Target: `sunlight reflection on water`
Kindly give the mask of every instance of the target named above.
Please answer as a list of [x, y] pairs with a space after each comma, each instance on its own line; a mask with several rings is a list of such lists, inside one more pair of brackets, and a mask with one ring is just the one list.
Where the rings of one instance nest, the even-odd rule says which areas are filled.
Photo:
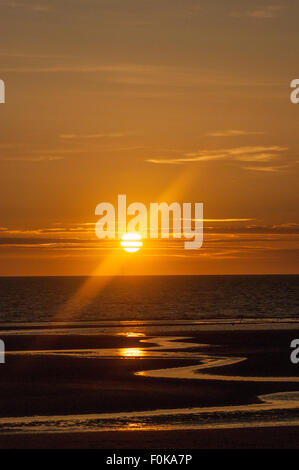
[[119, 350], [119, 354], [121, 357], [130, 358], [144, 357], [146, 355], [146, 351], [144, 349], [138, 348], [124, 348]]

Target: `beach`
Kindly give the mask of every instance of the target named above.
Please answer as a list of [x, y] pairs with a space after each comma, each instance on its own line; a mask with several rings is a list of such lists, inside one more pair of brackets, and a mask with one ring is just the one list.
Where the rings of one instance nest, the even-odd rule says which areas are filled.
[[[219, 449], [299, 449], [299, 147], [298, 142], [299, 78], [297, 46], [299, 1], [111, 0], [0, 0], [0, 28], [3, 45], [0, 49], [0, 174], [1, 191], [0, 206], [0, 449], [99, 449], [114, 456], [118, 450], [176, 450]], [[125, 460], [103, 462], [140, 468], [151, 460]], [[194, 452], [193, 464], [202, 465], [201, 452]]]
[[0, 418], [0, 444], [1, 448], [185, 448], [220, 448], [299, 447], [299, 380], [298, 367], [290, 362], [290, 342], [299, 335], [298, 326], [294, 321], [282, 323], [236, 324], [225, 323], [221, 328], [195, 322], [178, 323], [175, 335], [167, 327], [167, 322], [150, 324], [135, 323], [110, 327], [91, 325], [71, 325], [40, 327], [9, 327], [0, 332], [6, 346], [6, 364], [1, 367]]
[[100, 432], [63, 434], [48, 434], [40, 435], [34, 434], [18, 436], [0, 436], [0, 445], [2, 449], [108, 449], [115, 450], [138, 449], [198, 449], [202, 450], [225, 449], [298, 449], [299, 435], [299, 429], [293, 427], [271, 428], [246, 429], [191, 431], [163, 431], [155, 432], [151, 431], [143, 432]]

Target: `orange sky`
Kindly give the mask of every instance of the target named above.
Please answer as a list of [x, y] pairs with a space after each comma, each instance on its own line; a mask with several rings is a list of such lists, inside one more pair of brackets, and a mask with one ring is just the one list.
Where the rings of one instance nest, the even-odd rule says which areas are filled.
[[[71, 2], [64, 0], [0, 0], [0, 78], [6, 82], [6, 105], [0, 105], [0, 258], [0, 275], [82, 275], [94, 273], [98, 266], [105, 266], [105, 274], [115, 273], [115, 267], [119, 265], [118, 274], [190, 274], [297, 273], [299, 257], [298, 180], [298, 141], [299, 106], [290, 104], [290, 81], [298, 77], [298, 5], [291, 1], [175, 0], [75, 0]], [[147, 242], [138, 255], [125, 255], [118, 245], [99, 241], [94, 234], [95, 208], [102, 201], [115, 203], [119, 194], [127, 194], [128, 202], [203, 202], [205, 215], [204, 244], [201, 250], [189, 252], [183, 249], [183, 242]]]

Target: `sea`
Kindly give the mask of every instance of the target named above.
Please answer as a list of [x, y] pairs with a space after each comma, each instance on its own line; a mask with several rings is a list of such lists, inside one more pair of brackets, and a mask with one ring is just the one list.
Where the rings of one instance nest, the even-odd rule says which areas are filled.
[[[76, 414], [59, 416], [24, 416], [0, 417], [0, 433], [60, 433], [114, 430], [180, 430], [255, 427], [299, 426], [299, 392], [294, 390], [294, 384], [299, 383], [295, 368], [292, 377], [265, 377], [257, 371], [256, 376], [234, 376], [228, 367], [246, 361], [247, 357], [242, 357], [214, 352], [210, 353], [205, 349], [208, 345], [190, 342], [203, 329], [221, 330], [298, 329], [299, 311], [299, 275], [280, 275], [250, 276], [241, 275], [237, 276], [175, 276], [94, 278], [82, 277], [0, 277], [0, 335], [65, 335], [120, 335], [140, 337], [140, 347], [128, 348], [117, 347], [89, 349], [51, 349], [37, 348], [33, 350], [7, 351], [7, 360], [11, 357], [64, 357], [87, 360], [100, 359], [158, 359], [161, 369], [139, 371], [136, 375], [167, 379], [217, 380], [220, 384], [229, 381], [232, 386], [239, 383], [260, 384], [272, 385], [275, 392], [279, 384], [285, 385], [285, 392], [260, 395], [253, 403], [207, 407], [152, 410], [110, 413]], [[168, 358], [183, 362], [181, 366], [167, 368], [162, 362]], [[186, 366], [187, 359], [194, 364]]]
[[106, 278], [70, 277], [0, 277], [0, 323], [5, 324], [13, 323], [58, 322], [70, 321], [79, 322], [132, 321], [191, 320], [198, 321], [224, 320], [247, 321], [251, 319], [258, 320], [290, 320], [299, 318], [299, 275], [246, 275], [218, 276], [138, 276]]

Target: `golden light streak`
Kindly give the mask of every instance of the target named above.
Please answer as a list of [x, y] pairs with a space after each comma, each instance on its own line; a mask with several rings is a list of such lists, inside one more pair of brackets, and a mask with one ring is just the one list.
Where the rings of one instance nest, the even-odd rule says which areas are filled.
[[[105, 287], [113, 277], [120, 274], [122, 267], [127, 262], [127, 257], [112, 253], [105, 258], [91, 275], [83, 284], [69, 301], [62, 307], [53, 320], [54, 321], [65, 321], [72, 318], [74, 312], [78, 313], [84, 309]], [[168, 188], [159, 199], [163, 201], [169, 199], [175, 200], [187, 185], [193, 175], [190, 169], [186, 169], [183, 173], [178, 176], [169, 186]], [[133, 247], [126, 247], [127, 249], [133, 249]], [[107, 277], [107, 273], [109, 273], [109, 277]]]

